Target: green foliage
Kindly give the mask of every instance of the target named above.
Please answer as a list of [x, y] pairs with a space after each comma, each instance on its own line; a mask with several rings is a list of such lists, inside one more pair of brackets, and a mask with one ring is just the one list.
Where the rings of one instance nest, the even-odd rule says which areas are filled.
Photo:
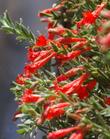
[[23, 25], [23, 21], [21, 18], [19, 22], [15, 22], [15, 24], [9, 16], [7, 11], [5, 11], [3, 16], [2, 14], [0, 17], [0, 29], [4, 31], [9, 34], [14, 34], [16, 35], [16, 39], [20, 41], [20, 42], [23, 41], [29, 42], [30, 44], [34, 44], [35, 42], [35, 36], [29, 28], [30, 27], [25, 27], [27, 26]]

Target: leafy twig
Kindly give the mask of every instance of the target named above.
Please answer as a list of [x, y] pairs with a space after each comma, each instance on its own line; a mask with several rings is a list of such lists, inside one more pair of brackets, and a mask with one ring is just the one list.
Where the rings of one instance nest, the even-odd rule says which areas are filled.
[[16, 39], [20, 41], [20, 42], [24, 41], [28, 41], [30, 44], [34, 44], [35, 42], [35, 36], [32, 32], [29, 27], [26, 27], [23, 23], [23, 19], [22, 21], [21, 17], [19, 22], [15, 22], [15, 24], [9, 16], [6, 10], [3, 15], [0, 16], [0, 29], [8, 33], [9, 34], [14, 34], [16, 35]]

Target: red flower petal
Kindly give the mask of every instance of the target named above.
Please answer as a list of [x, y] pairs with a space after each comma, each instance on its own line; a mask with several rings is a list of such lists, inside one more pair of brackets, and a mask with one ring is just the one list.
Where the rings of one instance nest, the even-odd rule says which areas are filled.
[[78, 130], [78, 131], [72, 134], [69, 139], [84, 139], [84, 132], [83, 134], [82, 130]]
[[30, 103], [37, 102], [42, 99], [39, 95], [33, 94], [33, 91], [30, 89], [26, 89], [24, 92], [24, 93], [21, 99], [22, 103]]
[[80, 129], [80, 127], [76, 126], [77, 127], [72, 127], [64, 129], [62, 129], [49, 133], [47, 138], [50, 139], [59, 139], [67, 135], [73, 131]]
[[16, 79], [16, 83], [23, 85], [25, 84], [25, 79], [22, 74], [18, 74], [17, 78]]
[[105, 104], [110, 105], [110, 97], [106, 98], [105, 99]]
[[64, 102], [66, 103], [59, 103], [59, 104], [48, 107], [47, 108], [44, 113], [43, 115], [43, 119], [45, 119], [46, 121], [46, 119], [50, 120], [56, 117], [63, 115], [65, 113], [64, 108], [70, 105], [68, 102]]
[[78, 66], [80, 67], [73, 68], [68, 71], [64, 74], [58, 76], [57, 78], [57, 82], [60, 82], [68, 79], [68, 78], [73, 76], [77, 74], [78, 70], [83, 70], [85, 68], [82, 66]]
[[36, 43], [37, 46], [43, 46], [47, 45], [47, 41], [45, 37], [45, 36], [42, 35], [38, 37]]

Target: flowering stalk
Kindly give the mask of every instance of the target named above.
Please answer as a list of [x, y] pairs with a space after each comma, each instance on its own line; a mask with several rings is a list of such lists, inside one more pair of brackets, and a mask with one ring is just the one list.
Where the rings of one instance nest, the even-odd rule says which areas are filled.
[[19, 127], [17, 133], [22, 134], [30, 133], [31, 137], [36, 129], [36, 127], [42, 130], [46, 133], [48, 139], [58, 139], [62, 138], [69, 139], [82, 139], [86, 138], [91, 139], [94, 135], [94, 138], [100, 138], [100, 136], [104, 139], [110, 139], [110, 128], [109, 124], [110, 114], [109, 110], [110, 100], [110, 61], [110, 36], [109, 29], [110, 31], [109, 18], [108, 13], [103, 13], [106, 11], [109, 12], [110, 10], [109, 2], [104, 2], [99, 0], [95, 1], [80, 0], [76, 1], [72, 0], [58, 0], [58, 3], [51, 8], [44, 10], [39, 13], [39, 17], [41, 17], [41, 21], [48, 23], [47, 31], [48, 35], [46, 38], [44, 35], [36, 36], [21, 23], [13, 23], [13, 21], [9, 18], [7, 13], [0, 17], [0, 28], [3, 29], [9, 33], [18, 35], [17, 39], [27, 41], [31, 44], [28, 48], [27, 57], [27, 62], [22, 73], [18, 75], [15, 82], [13, 82], [13, 86], [11, 89], [15, 95], [16, 101], [19, 106], [14, 120], [19, 118], [22, 123]]

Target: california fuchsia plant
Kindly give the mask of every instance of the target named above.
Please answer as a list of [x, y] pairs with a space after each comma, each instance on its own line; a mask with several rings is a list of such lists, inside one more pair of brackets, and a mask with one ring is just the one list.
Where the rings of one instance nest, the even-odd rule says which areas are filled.
[[21, 20], [14, 23], [9, 17], [6, 11], [3, 16], [0, 16], [0, 28], [10, 34], [16, 34], [17, 40], [29, 42], [27, 53], [27, 62], [22, 73], [18, 75], [11, 89], [15, 95], [15, 99], [18, 104], [18, 108], [14, 116], [14, 120], [20, 119], [22, 123], [18, 125], [17, 133], [26, 135], [28, 133], [32, 136], [39, 129], [46, 133], [45, 134], [47, 139], [110, 139], [110, 2], [106, 0], [59, 0], [51, 8], [41, 11], [38, 15], [42, 22], [47, 22], [48, 26], [48, 35], [47, 37], [42, 34], [39, 36], [34, 35], [31, 30], [24, 26]]

